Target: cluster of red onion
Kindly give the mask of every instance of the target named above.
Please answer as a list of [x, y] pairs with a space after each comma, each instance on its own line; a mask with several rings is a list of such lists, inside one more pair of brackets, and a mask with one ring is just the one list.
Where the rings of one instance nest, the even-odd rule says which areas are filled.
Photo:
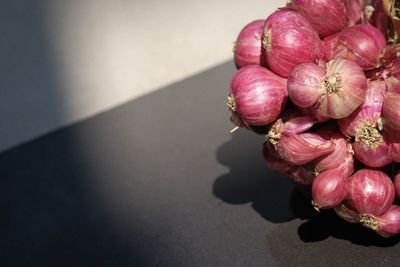
[[265, 134], [264, 157], [269, 167], [285, 174], [297, 184], [311, 188], [312, 204], [316, 210], [333, 208], [340, 217], [352, 223], [359, 223], [385, 237], [400, 234], [400, 206], [396, 205], [400, 192], [400, 172], [396, 174], [396, 162], [400, 162], [400, 79], [400, 60], [397, 56], [397, 48], [387, 40], [388, 17], [382, 13], [382, 0], [372, 1], [374, 6], [364, 5], [364, 0], [293, 0], [291, 6], [277, 10], [265, 20], [257, 20], [246, 25], [240, 33], [235, 44], [234, 57], [238, 71], [233, 75], [228, 102], [232, 122], [237, 126]]

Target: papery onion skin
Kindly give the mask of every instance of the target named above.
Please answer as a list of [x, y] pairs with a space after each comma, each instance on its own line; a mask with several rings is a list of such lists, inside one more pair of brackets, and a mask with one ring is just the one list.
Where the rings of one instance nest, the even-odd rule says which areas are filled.
[[[336, 54], [337, 42], [339, 35], [339, 33], [338, 33], [327, 36], [323, 40], [323, 49], [324, 59], [325, 61], [329, 61], [335, 58]], [[352, 1], [354, 0], [350, 0]]]
[[389, 144], [389, 148], [388, 153], [390, 157], [393, 162], [400, 162], [400, 143], [398, 142], [396, 143], [391, 143]]
[[383, 107], [383, 116], [385, 119], [386, 124], [391, 128], [396, 131], [400, 131], [400, 94], [395, 93], [391, 92], [388, 92], [385, 96]]
[[353, 210], [352, 210], [344, 204], [342, 203], [334, 208], [335, 213], [340, 217], [346, 221], [350, 223], [359, 223], [359, 214]]
[[[385, 78], [385, 82], [387, 87], [387, 92], [398, 94], [400, 94], [400, 81], [397, 77], [393, 76], [390, 77], [386, 79]], [[398, 70], [400, 73], [400, 65], [398, 66]], [[400, 61], [398, 62], [400, 63]]]
[[389, 22], [388, 17], [385, 13], [383, 2], [385, 2], [381, 0], [377, 0], [379, 1], [374, 1], [373, 5], [374, 11], [371, 18], [371, 24], [375, 27], [380, 30], [385, 37], [387, 37], [388, 33], [388, 24]]
[[275, 27], [273, 28], [278, 28], [288, 26], [304, 27], [312, 29], [313, 27], [307, 19], [293, 8], [279, 8], [278, 10], [271, 14], [269, 16], [265, 22], [264, 28], [269, 29]]
[[353, 172], [354, 168], [354, 164], [353, 155], [354, 153], [350, 143], [346, 139], [344, 136], [336, 132], [330, 136], [326, 136], [326, 134], [319, 131], [318, 134], [327, 140], [332, 140], [335, 144], [335, 150], [331, 153], [326, 155], [319, 158], [314, 161], [315, 166], [315, 170], [320, 173], [324, 171], [337, 168], [340, 164], [345, 164], [349, 165], [348, 168], [342, 168], [348, 172], [348, 178]]
[[306, 131], [310, 129], [315, 123], [315, 119], [310, 116], [300, 116], [302, 117], [298, 117], [292, 118], [284, 123], [282, 127], [281, 131], [285, 133], [301, 133]]
[[336, 119], [344, 118], [348, 116], [353, 112], [363, 103], [366, 94], [367, 82], [366, 78], [361, 68], [353, 62], [345, 59], [337, 58], [327, 63], [326, 67], [327, 69], [322, 87], [324, 92], [320, 97], [315, 111], [320, 115]]
[[337, 42], [338, 47], [337, 48], [335, 54], [349, 60], [353, 61], [365, 70], [376, 68], [380, 67], [381, 64], [380, 59], [386, 46], [386, 42], [385, 38], [381, 32], [373, 26], [366, 24], [354, 25], [343, 30], [339, 35]]
[[388, 136], [389, 140], [389, 155], [393, 162], [400, 162], [400, 132], [395, 130], [391, 128], [387, 125], [385, 125], [385, 134]]
[[300, 110], [302, 114], [306, 116], [310, 116], [316, 120], [316, 122], [321, 123], [329, 121], [332, 118], [326, 117], [328, 116], [323, 116], [317, 113], [315, 108], [314, 107], [304, 108], [299, 108], [301, 107], [297, 108]]
[[387, 238], [393, 236], [400, 234], [400, 207], [396, 205], [391, 205], [389, 209], [380, 216], [364, 215], [359, 216], [360, 223], [365, 227], [373, 230], [383, 237]]
[[386, 87], [385, 82], [381, 81], [373, 81], [368, 83], [368, 87], [366, 91], [365, 99], [362, 105], [357, 108], [354, 112], [344, 119], [336, 120], [342, 133], [348, 136], [356, 136], [357, 129], [366, 121], [371, 122], [377, 122], [380, 118], [382, 113], [382, 109]]
[[337, 121], [340, 129], [346, 136], [356, 136], [355, 140], [352, 145], [354, 150], [355, 156], [364, 164], [370, 167], [380, 168], [392, 162], [392, 160], [389, 154], [389, 145], [387, 137], [383, 132], [383, 124], [381, 118], [382, 108], [386, 86], [385, 81], [370, 81], [368, 87], [364, 103], [359, 107], [349, 116], [343, 119]]
[[361, 215], [370, 215], [379, 216], [389, 209], [389, 208], [393, 203], [395, 196], [395, 189], [393, 183], [387, 175], [381, 171], [374, 169], [361, 169], [351, 176], [348, 189], [347, 203], [349, 207]]
[[297, 111], [291, 111], [289, 112], [285, 112], [280, 119], [276, 120], [270, 129], [267, 135], [266, 134], [266, 139], [272, 144], [276, 144], [281, 139], [282, 135], [292, 133], [300, 133], [304, 132], [308, 130], [313, 126], [315, 122], [314, 118], [307, 116], [298, 116]]
[[322, 93], [321, 84], [326, 72], [323, 68], [315, 64], [311, 63], [304, 63], [297, 66], [291, 71], [287, 82], [288, 90], [288, 94], [293, 103], [297, 106], [301, 108], [307, 108], [315, 105], [319, 98]]
[[388, 210], [377, 218], [378, 224], [379, 226], [377, 230], [376, 230], [378, 234], [386, 238], [400, 234], [400, 207], [396, 205], [392, 205]]
[[294, 117], [285, 122], [281, 119], [277, 120], [273, 125], [267, 135], [266, 138], [265, 146], [269, 147], [273, 152], [274, 156], [284, 160], [292, 165], [302, 165], [308, 163], [321, 156], [331, 153], [335, 148], [335, 144], [332, 140], [327, 141], [318, 135], [313, 133], [304, 133], [314, 125], [315, 121], [312, 117], [304, 116], [306, 117]]
[[397, 198], [400, 198], [400, 172], [397, 172], [394, 178], [394, 184]]
[[337, 126], [332, 123], [324, 126], [316, 131], [317, 134], [326, 140], [332, 140], [335, 144], [335, 150], [331, 153], [321, 157], [315, 160], [314, 164], [316, 172], [322, 172], [329, 169], [333, 169], [339, 167], [339, 165], [344, 165], [343, 170], [347, 172], [348, 177], [353, 174], [354, 170], [354, 160], [353, 158], [354, 152], [351, 145], [346, 137], [339, 132]]
[[346, 10], [345, 6], [341, 0], [292, 0], [295, 7], [304, 17], [310, 21], [310, 22], [320, 35], [324, 37], [333, 34], [342, 30], [347, 26], [347, 21]]
[[375, 147], [367, 147], [360, 141], [356, 141], [352, 144], [353, 148], [356, 158], [366, 165], [370, 167], [378, 168], [386, 166], [392, 162], [392, 158], [390, 155], [389, 147], [389, 143], [387, 142], [386, 137], [383, 137], [379, 145]]
[[241, 68], [247, 65], [257, 65], [266, 66], [265, 55], [262, 46], [262, 42], [265, 20], [254, 20], [248, 24], [241, 30], [235, 43], [234, 52], [234, 61], [237, 68]]
[[326, 64], [326, 69], [313, 63], [304, 63], [299, 65], [293, 69], [288, 79], [288, 94], [293, 103], [302, 108], [313, 108], [319, 116], [337, 119], [344, 118], [348, 116], [358, 108], [363, 102], [365, 98], [367, 85], [367, 81], [363, 71], [358, 65], [351, 61], [339, 58], [336, 58]]
[[324, 171], [317, 176], [313, 182], [312, 187], [313, 207], [318, 210], [321, 209], [327, 209], [332, 208], [340, 204], [344, 200], [347, 195], [348, 179], [347, 173], [343, 169], [340, 165], [338, 168]]
[[[279, 10], [267, 18], [264, 29], [263, 47], [264, 47], [268, 66], [273, 72], [283, 77], [288, 77], [292, 69], [299, 64], [309, 62], [314, 62], [322, 56], [322, 43], [316, 31], [311, 27], [304, 23], [297, 23], [303, 19], [296, 19], [302, 15], [294, 13], [289, 13], [286, 11], [282, 12]], [[283, 22], [279, 23], [277, 19], [282, 19]]]
[[309, 163], [317, 158], [330, 153], [334, 151], [335, 145], [332, 141], [326, 141], [319, 137], [315, 134], [305, 133], [300, 134], [290, 133], [283, 134], [278, 141], [273, 145], [281, 158], [294, 165], [301, 165]]
[[231, 93], [228, 99], [228, 105], [233, 114], [238, 115], [243, 122], [248, 125], [260, 126], [269, 124], [278, 118], [285, 105], [287, 96], [287, 84], [286, 79], [281, 78], [265, 68], [255, 65], [248, 65], [238, 70], [234, 75], [231, 84]]
[[266, 162], [270, 169], [287, 175], [290, 171], [292, 167], [292, 165], [285, 161], [279, 158], [276, 154], [273, 149], [272, 150], [267, 142], [263, 147], [263, 154], [265, 162]]
[[[386, 64], [385, 69], [383, 72], [382, 76], [385, 77], [385, 76], [389, 76], [390, 77], [386, 79], [386, 82], [388, 86], [389, 87], [391, 83], [399, 84], [398, 79], [400, 79], [400, 58], [396, 58], [391, 61], [391, 62]], [[396, 90], [397, 93], [399, 93], [399, 90]], [[397, 80], [397, 82], [394, 82], [394, 80]], [[389, 57], [388, 62], [390, 59]], [[398, 85], [395, 86], [398, 87]]]
[[267, 142], [264, 146], [264, 158], [269, 168], [273, 170], [284, 174], [288, 176], [294, 183], [302, 185], [311, 185], [314, 179], [315, 179], [315, 175], [311, 167], [306, 165], [299, 166], [295, 166], [275, 156], [273, 150], [269, 146]]
[[365, 1], [361, 0], [342, 0], [342, 1], [344, 4], [346, 9], [346, 13], [349, 21], [349, 25], [353, 25], [359, 23], [363, 15], [364, 4], [363, 2]]

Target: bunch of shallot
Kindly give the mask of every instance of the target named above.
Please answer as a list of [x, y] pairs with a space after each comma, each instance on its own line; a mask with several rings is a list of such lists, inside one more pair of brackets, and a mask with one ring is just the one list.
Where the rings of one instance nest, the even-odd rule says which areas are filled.
[[239, 128], [245, 128], [266, 135], [263, 147], [265, 161], [271, 169], [285, 174], [297, 185], [308, 187], [312, 199], [310, 203], [318, 212], [322, 209], [334, 209], [338, 216], [351, 223], [357, 223], [373, 230], [381, 236], [388, 237], [400, 234], [400, 208], [397, 204], [400, 197], [400, 172], [397, 164], [400, 160], [400, 25], [395, 10], [396, 0], [291, 0], [287, 7], [279, 9], [265, 19], [255, 20], [244, 27], [237, 37], [234, 49], [234, 61], [238, 70], [233, 76], [227, 104], [231, 113], [231, 121]]

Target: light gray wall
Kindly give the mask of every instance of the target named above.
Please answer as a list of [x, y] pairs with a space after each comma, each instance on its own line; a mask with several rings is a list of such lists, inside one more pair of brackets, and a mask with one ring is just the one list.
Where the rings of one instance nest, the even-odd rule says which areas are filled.
[[4, 0], [0, 12], [0, 69], [1, 73], [0, 86], [0, 151], [4, 150], [58, 128], [88, 117], [140, 96], [165, 85], [182, 79], [230, 59], [232, 55], [232, 44], [239, 30], [249, 21], [265, 17], [279, 6], [283, 6], [286, 1], [247, 1], [235, 0], [229, 1], [217, 0], [195, 1], [174, 0], [168, 1], [159, 0], [145, 1], [111, 0]]

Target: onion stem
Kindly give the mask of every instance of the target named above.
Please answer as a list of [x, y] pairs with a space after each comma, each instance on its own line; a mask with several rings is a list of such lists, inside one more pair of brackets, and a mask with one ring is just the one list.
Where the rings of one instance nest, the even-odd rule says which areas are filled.
[[329, 94], [338, 93], [342, 87], [342, 82], [340, 77], [335, 75], [331, 75], [326, 77], [325, 78], [322, 82], [322, 86], [328, 93]]
[[379, 146], [382, 142], [383, 141], [383, 137], [380, 131], [379, 127], [379, 123], [373, 123], [366, 121], [364, 121], [356, 130], [356, 141], [361, 141], [362, 144], [367, 148], [375, 148]]
[[379, 224], [377, 220], [373, 217], [368, 215], [361, 215], [360, 218], [360, 223], [365, 227], [371, 229], [375, 231], [378, 231], [379, 229]]

